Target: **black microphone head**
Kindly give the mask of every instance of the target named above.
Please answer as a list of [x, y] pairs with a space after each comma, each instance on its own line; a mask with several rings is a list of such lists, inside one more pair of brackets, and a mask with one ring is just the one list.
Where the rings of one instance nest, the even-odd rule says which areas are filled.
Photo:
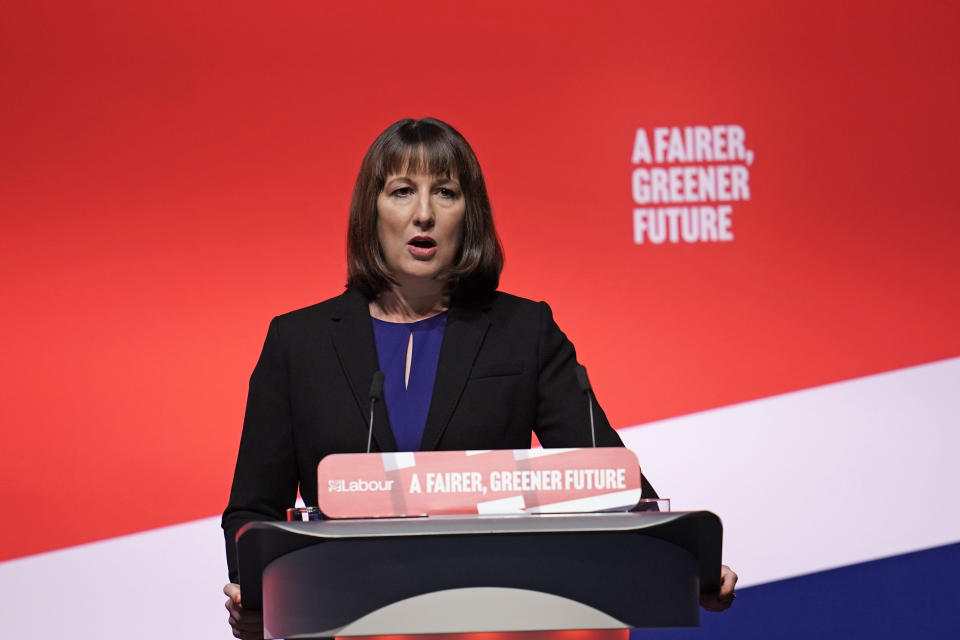
[[372, 399], [382, 400], [383, 396], [384, 375], [383, 372], [378, 370], [373, 374], [369, 394], [369, 398]]
[[582, 391], [586, 392], [590, 390], [591, 386], [588, 378], [586, 368], [582, 365], [578, 364], [576, 368], [576, 376], [580, 387]]

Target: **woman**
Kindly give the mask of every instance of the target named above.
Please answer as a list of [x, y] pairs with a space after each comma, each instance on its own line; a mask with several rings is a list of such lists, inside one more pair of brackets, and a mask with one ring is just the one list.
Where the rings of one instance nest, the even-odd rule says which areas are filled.
[[[367, 394], [374, 372], [383, 371], [385, 403], [378, 403], [374, 422], [373, 451], [528, 448], [533, 431], [545, 447], [590, 446], [590, 434], [575, 371], [577, 365], [574, 348], [554, 322], [549, 306], [496, 291], [504, 261], [480, 165], [466, 140], [448, 124], [427, 118], [395, 122], [374, 141], [362, 162], [351, 204], [348, 237], [348, 281], [345, 293], [319, 304], [274, 318], [251, 379], [245, 420], [230, 501], [223, 517], [231, 582], [225, 589], [236, 635], [259, 624], [240, 608], [234, 540], [238, 528], [252, 520], [283, 519], [286, 508], [293, 505], [298, 488], [307, 505], [317, 504], [316, 465], [326, 454], [367, 450]], [[596, 437], [598, 446], [623, 446], [600, 408], [596, 411]], [[644, 481], [645, 497], [656, 495]]]

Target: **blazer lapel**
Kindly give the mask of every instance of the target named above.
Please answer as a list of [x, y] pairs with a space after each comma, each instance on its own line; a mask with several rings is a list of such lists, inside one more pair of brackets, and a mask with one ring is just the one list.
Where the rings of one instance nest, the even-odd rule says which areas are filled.
[[[368, 428], [370, 399], [369, 392], [373, 374], [379, 369], [372, 326], [366, 299], [360, 294], [349, 290], [341, 296], [340, 312], [330, 317], [333, 323], [332, 340], [341, 367], [348, 381], [361, 417], [361, 422], [365, 436]], [[380, 401], [375, 405], [373, 439], [377, 445], [371, 448], [383, 451], [396, 451], [397, 445], [390, 426], [384, 402]]]
[[477, 354], [491, 322], [483, 311], [475, 307], [462, 307], [452, 306], [449, 311], [439, 358], [431, 403], [421, 444], [421, 450], [435, 450], [451, 418], [465, 386]]

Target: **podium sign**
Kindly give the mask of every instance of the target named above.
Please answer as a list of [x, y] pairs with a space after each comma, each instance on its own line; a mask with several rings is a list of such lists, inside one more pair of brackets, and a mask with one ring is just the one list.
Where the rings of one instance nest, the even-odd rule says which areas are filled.
[[641, 498], [640, 471], [635, 453], [621, 446], [611, 448], [408, 452], [365, 454], [336, 454], [325, 457], [318, 466], [318, 506], [330, 518], [400, 517], [457, 514], [501, 515], [531, 513], [577, 513], [630, 510]]

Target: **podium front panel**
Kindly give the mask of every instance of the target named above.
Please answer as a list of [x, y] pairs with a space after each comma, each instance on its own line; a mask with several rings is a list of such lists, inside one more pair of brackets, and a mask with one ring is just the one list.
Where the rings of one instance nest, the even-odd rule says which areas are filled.
[[[344, 540], [299, 549], [270, 562], [263, 574], [264, 626], [274, 638], [488, 631], [520, 631], [648, 626], [695, 626], [699, 623], [697, 566], [694, 558], [679, 547], [663, 540], [627, 533], [568, 533], [564, 534], [510, 534], [467, 536], [418, 536], [406, 538]], [[393, 604], [447, 591], [446, 605], [459, 608], [461, 616], [473, 609], [477, 614], [460, 619], [449, 609], [436, 611], [428, 618], [384, 619], [381, 625], [365, 619]], [[543, 601], [544, 615], [521, 610], [525, 600], [530, 607], [537, 598], [523, 598], [530, 593], [557, 597], [553, 610]], [[506, 600], [496, 589], [515, 589], [518, 608], [493, 610], [492, 604]], [[581, 614], [559, 617], [565, 600]], [[485, 602], [475, 588], [487, 588], [490, 602]]]
[[267, 638], [299, 638], [362, 635], [690, 626], [699, 625], [699, 592], [718, 586], [722, 529], [718, 518], [710, 512], [562, 515], [558, 516], [484, 517], [457, 516], [419, 519], [250, 523], [238, 535], [240, 577], [245, 607], [263, 610]]

